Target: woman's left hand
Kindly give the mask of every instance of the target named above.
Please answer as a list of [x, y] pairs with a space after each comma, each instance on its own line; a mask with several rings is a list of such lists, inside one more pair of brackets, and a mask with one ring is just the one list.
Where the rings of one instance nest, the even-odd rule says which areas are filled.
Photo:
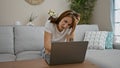
[[71, 35], [67, 35], [66, 40], [67, 38], [66, 42], [70, 42], [73, 41], [73, 36]]

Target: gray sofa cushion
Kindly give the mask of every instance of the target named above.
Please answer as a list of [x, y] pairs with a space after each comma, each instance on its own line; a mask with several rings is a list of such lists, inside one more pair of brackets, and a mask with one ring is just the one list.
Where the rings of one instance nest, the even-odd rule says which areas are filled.
[[36, 50], [41, 51], [43, 49], [44, 45], [44, 27], [40, 27], [28, 26], [15, 26], [15, 53], [18, 53], [24, 51], [38, 51]]
[[42, 52], [40, 51], [23, 51], [25, 52], [21, 52], [16, 55], [16, 59], [17, 61], [20, 60], [29, 60], [38, 58], [42, 58]]
[[16, 56], [11, 54], [0, 54], [0, 62], [6, 62], [11, 61], [15, 61]]
[[14, 48], [13, 37], [14, 39], [13, 34], [13, 27], [11, 26], [0, 26], [0, 53], [2, 53], [6, 54], [4, 53], [8, 54], [6, 53], [14, 54]]
[[90, 61], [95, 64], [96, 64], [101, 68], [120, 68], [120, 58], [119, 60], [120, 56], [120, 50], [116, 49], [108, 49], [104, 50], [88, 50], [86, 54], [86, 59]]
[[77, 25], [76, 29], [75, 30], [75, 34], [74, 41], [82, 41], [84, 38], [84, 33], [87, 31], [99, 31], [98, 25], [93, 24], [91, 25]]

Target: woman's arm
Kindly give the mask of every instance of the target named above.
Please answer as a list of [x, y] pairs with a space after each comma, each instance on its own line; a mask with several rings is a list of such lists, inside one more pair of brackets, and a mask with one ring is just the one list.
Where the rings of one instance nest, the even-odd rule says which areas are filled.
[[45, 31], [44, 34], [44, 43], [45, 53], [50, 54], [51, 48], [51, 33], [49, 33]]

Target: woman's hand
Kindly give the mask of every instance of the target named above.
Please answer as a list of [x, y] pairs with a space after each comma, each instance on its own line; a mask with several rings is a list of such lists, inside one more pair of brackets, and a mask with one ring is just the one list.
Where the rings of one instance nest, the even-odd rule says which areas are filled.
[[71, 35], [67, 35], [66, 38], [66, 42], [70, 42], [74, 40], [74, 35], [73, 34]]

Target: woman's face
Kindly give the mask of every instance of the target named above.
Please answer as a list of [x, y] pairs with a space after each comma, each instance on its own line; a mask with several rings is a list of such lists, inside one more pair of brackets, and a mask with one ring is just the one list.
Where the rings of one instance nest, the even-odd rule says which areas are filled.
[[61, 31], [68, 28], [72, 25], [72, 18], [70, 17], [65, 17], [59, 22], [58, 26], [58, 30]]

